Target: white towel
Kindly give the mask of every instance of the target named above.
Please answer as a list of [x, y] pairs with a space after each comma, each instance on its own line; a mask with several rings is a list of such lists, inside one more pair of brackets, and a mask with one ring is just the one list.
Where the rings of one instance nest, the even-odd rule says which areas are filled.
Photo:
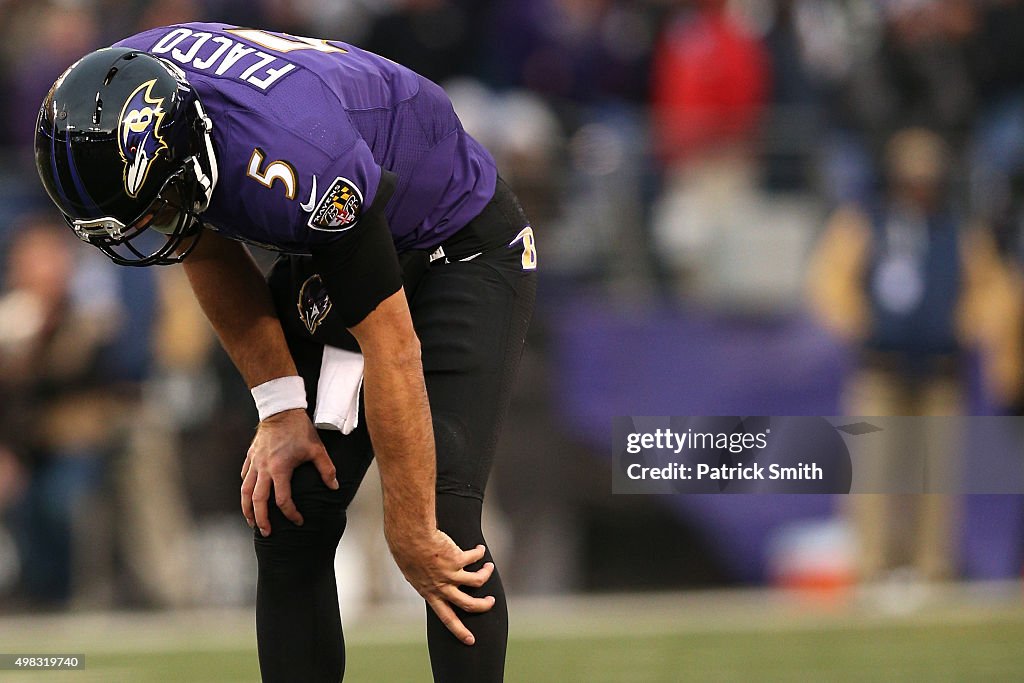
[[314, 416], [314, 423], [317, 428], [339, 431], [346, 435], [352, 432], [358, 424], [359, 396], [363, 378], [364, 361], [360, 353], [325, 345], [317, 391], [317, 398]]

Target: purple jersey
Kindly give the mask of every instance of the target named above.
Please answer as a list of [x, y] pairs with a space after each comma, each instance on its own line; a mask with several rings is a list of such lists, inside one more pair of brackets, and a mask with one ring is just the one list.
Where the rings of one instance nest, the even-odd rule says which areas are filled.
[[397, 250], [434, 248], [478, 215], [493, 195], [497, 174], [492, 156], [464, 130], [442, 88], [397, 63], [347, 44], [221, 24], [194, 23], [155, 29], [126, 38], [114, 46], [139, 49], [174, 62], [184, 70], [214, 124], [213, 137], [219, 165], [219, 180], [204, 220], [225, 236], [284, 251], [302, 253], [333, 239], [356, 224], [363, 208], [373, 205], [384, 170], [395, 175], [395, 191], [384, 208]]

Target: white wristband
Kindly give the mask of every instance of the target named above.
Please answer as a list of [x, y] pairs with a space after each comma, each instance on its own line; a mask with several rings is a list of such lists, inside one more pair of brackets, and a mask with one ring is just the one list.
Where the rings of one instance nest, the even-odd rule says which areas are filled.
[[307, 405], [306, 393], [303, 379], [298, 376], [287, 376], [273, 379], [252, 388], [251, 393], [254, 399], [259, 415], [260, 422], [273, 415], [291, 409], [305, 409]]

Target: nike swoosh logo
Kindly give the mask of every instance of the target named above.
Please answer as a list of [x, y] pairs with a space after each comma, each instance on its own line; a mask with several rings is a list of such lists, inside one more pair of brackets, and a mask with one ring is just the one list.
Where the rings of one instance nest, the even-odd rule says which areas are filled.
[[312, 177], [312, 188], [308, 202], [300, 205], [301, 209], [306, 212], [312, 212], [316, 204], [317, 196], [317, 180], [315, 174]]

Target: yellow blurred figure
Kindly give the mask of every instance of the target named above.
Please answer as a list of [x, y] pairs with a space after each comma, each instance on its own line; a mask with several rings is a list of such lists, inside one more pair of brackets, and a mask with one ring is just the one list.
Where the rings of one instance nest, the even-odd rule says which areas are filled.
[[[811, 260], [809, 271], [809, 303], [823, 324], [859, 351], [857, 365], [845, 392], [844, 407], [848, 414], [862, 416], [938, 416], [963, 414], [966, 353], [980, 352], [986, 387], [999, 402], [1011, 399], [1021, 383], [1020, 328], [1021, 286], [1000, 259], [990, 232], [957, 214], [947, 192], [950, 152], [942, 137], [925, 129], [906, 129], [892, 136], [885, 149], [886, 193], [875, 206], [843, 206], [834, 212]], [[860, 577], [875, 580], [900, 567], [910, 567], [920, 579], [939, 580], [953, 576], [953, 498], [934, 494], [905, 495], [867, 494], [850, 497], [848, 508], [860, 545]], [[896, 476], [900, 462], [917, 450], [950, 466], [958, 437], [952, 424], [949, 429], [926, 429], [908, 439], [902, 434], [883, 435], [885, 471], [865, 473], [875, 477]]]

